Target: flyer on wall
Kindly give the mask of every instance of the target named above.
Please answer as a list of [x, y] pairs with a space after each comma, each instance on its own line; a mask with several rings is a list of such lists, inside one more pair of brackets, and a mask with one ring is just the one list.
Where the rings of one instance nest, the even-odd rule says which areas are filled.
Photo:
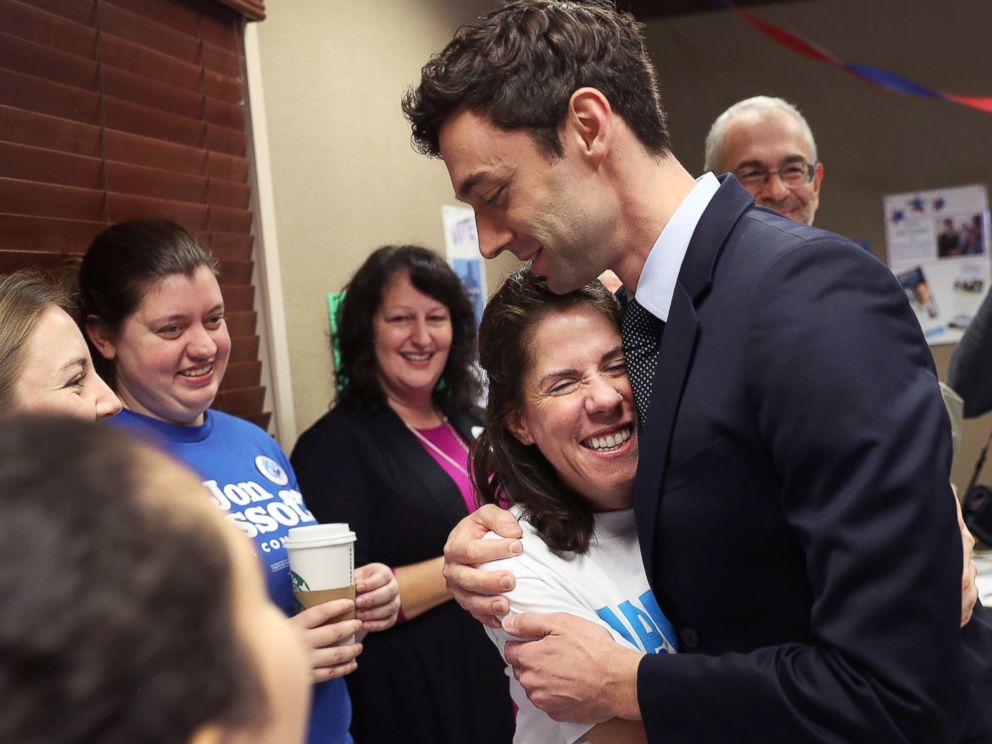
[[450, 205], [442, 205], [442, 215], [447, 261], [462, 280], [473, 307], [477, 326], [481, 321], [486, 299], [486, 289], [485, 268], [480, 251], [474, 211], [469, 207]]
[[890, 267], [900, 281], [931, 345], [956, 343], [973, 318], [988, 291], [991, 277], [989, 252], [990, 222], [987, 194], [984, 185], [970, 185], [887, 196], [883, 197], [888, 261]]

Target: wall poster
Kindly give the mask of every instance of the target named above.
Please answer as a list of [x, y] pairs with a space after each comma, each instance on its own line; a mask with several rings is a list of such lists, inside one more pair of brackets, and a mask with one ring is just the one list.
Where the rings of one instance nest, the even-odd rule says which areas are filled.
[[442, 205], [442, 219], [447, 260], [455, 272], [461, 278], [473, 306], [477, 326], [481, 321], [487, 295], [484, 263], [480, 251], [474, 211], [471, 207], [448, 205]]
[[986, 188], [982, 185], [965, 186], [887, 196], [883, 197], [889, 266], [901, 282], [930, 345], [956, 343], [974, 316], [989, 289], [990, 279], [990, 220]]

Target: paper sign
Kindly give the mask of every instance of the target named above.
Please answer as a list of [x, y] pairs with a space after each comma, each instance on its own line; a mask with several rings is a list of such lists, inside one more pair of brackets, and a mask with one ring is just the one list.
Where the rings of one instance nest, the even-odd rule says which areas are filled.
[[485, 266], [480, 251], [474, 211], [468, 207], [448, 205], [442, 205], [442, 220], [444, 229], [446, 254], [449, 263], [462, 280], [468, 295], [472, 303], [477, 325], [481, 322], [486, 296]]
[[991, 273], [989, 254], [990, 234], [988, 202], [985, 186], [974, 185], [887, 196], [883, 197], [889, 265], [900, 281], [930, 344], [956, 343], [976, 313], [989, 287]]

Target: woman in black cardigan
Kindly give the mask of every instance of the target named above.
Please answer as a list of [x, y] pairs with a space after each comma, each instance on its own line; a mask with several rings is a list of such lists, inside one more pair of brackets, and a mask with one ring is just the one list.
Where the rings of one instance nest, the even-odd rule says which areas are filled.
[[393, 566], [400, 586], [402, 620], [391, 630], [368, 636], [356, 671], [348, 679], [354, 711], [352, 733], [360, 744], [391, 744], [396, 741], [501, 744], [513, 740], [512, 709], [502, 663], [480, 625], [449, 599], [441, 572], [443, 546], [449, 532], [474, 504], [467, 461], [473, 425], [480, 422], [472, 406], [477, 384], [471, 369], [475, 348], [475, 326], [471, 307], [457, 276], [437, 254], [415, 246], [388, 246], [374, 252], [351, 280], [338, 319], [341, 360], [338, 372], [339, 395], [333, 408], [301, 436], [290, 458], [309, 507], [320, 522], [347, 522], [357, 534], [356, 564], [377, 561]]

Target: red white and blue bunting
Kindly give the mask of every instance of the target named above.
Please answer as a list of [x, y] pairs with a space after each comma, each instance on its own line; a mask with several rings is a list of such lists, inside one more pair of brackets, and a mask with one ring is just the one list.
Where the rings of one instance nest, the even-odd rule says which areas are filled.
[[934, 89], [885, 69], [845, 61], [828, 50], [790, 30], [770, 22], [758, 18], [728, 0], [713, 0], [717, 4], [733, 10], [739, 17], [776, 42], [797, 53], [812, 59], [839, 67], [849, 74], [886, 89], [899, 93], [923, 97], [940, 99], [990, 113], [992, 113], [992, 96], [964, 96]]

